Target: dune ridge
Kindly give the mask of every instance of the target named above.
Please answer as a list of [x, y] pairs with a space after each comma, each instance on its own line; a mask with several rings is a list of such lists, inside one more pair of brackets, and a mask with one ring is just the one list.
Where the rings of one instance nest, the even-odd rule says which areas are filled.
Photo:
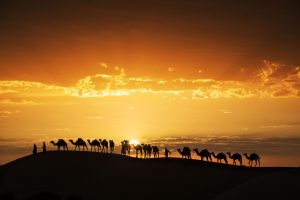
[[[163, 158], [155, 159], [141, 159], [113, 154], [104, 154], [92, 152], [66, 151], [50, 151], [45, 154], [40, 153], [35, 156], [29, 155], [6, 164], [0, 167], [0, 194], [11, 194], [14, 199], [32, 199], [32, 195], [45, 192], [56, 194], [61, 199], [66, 199], [71, 196], [75, 196], [81, 199], [101, 199], [105, 198], [114, 199], [130, 199], [137, 197], [144, 199], [213, 199], [225, 195], [232, 190], [245, 191], [238, 186], [243, 187], [243, 184], [269, 175], [292, 171], [295, 175], [299, 175], [299, 168], [282, 167], [278, 168], [267, 167], [255, 168], [244, 167], [213, 163], [196, 160], [189, 160], [177, 158], [172, 158], [167, 160]], [[291, 179], [290, 176], [285, 179]], [[291, 181], [294, 187], [294, 181]]]

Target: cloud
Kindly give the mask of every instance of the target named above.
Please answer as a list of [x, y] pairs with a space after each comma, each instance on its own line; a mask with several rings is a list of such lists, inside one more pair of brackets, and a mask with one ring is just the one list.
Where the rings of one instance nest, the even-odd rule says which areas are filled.
[[0, 99], [0, 104], [4, 104], [19, 105], [38, 105], [39, 103], [34, 102], [34, 101], [22, 99], [20, 100], [14, 100], [6, 99], [2, 99], [1, 101]]
[[[252, 78], [247, 81], [218, 80], [206, 78], [191, 78], [179, 77], [172, 79], [165, 79], [153, 77], [137, 76], [134, 77], [127, 74], [123, 68], [117, 66], [105, 69], [105, 73], [100, 73], [84, 77], [78, 80], [75, 85], [65, 86], [49, 85], [44, 83], [23, 81], [0, 81], [0, 94], [4, 94], [2, 100], [0, 96], [0, 104], [33, 105], [39, 104], [30, 99], [34, 97], [56, 97], [65, 96], [85, 98], [96, 97], [119, 96], [126, 96], [142, 94], [164, 95], [162, 97], [177, 96], [183, 99], [205, 99], [210, 98], [214, 99], [221, 98], [300, 98], [300, 66], [288, 66], [283, 64], [275, 63], [268, 61], [264, 61], [262, 67], [254, 74]], [[170, 72], [175, 70], [175, 68], [167, 68]], [[107, 66], [106, 63], [100, 63], [100, 65]]]
[[105, 117], [101, 116], [89, 116], [86, 118], [91, 119], [103, 119]]
[[68, 128], [56, 128], [56, 131], [61, 131], [66, 132], [71, 130]]
[[259, 89], [266, 91], [272, 97], [299, 97], [300, 75], [300, 67], [298, 66], [288, 66], [283, 64], [270, 62], [271, 61], [264, 61], [264, 65], [263, 66], [257, 74], [256, 76], [260, 79], [261, 84], [261, 88]]
[[21, 112], [19, 111], [21, 110], [16, 110], [12, 111], [8, 110], [0, 110], [0, 117], [5, 118], [13, 116], [11, 115], [15, 115]]
[[108, 65], [105, 63], [99, 63], [100, 66], [106, 68], [108, 68]]
[[259, 127], [265, 129], [269, 129], [272, 128], [270, 129], [275, 129], [290, 128], [294, 126], [295, 125], [289, 124], [279, 124], [275, 125], [266, 125]]
[[175, 68], [171, 67], [169, 67], [168, 70], [170, 72], [174, 72], [175, 70]]
[[220, 110], [225, 114], [231, 114], [232, 112], [224, 109]]

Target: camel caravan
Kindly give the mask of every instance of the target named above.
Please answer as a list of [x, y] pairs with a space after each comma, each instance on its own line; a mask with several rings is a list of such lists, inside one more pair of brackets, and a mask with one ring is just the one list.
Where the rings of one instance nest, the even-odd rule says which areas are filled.
[[[199, 151], [197, 148], [192, 150], [188, 147], [184, 147], [181, 149], [177, 149], [178, 153], [182, 156], [183, 159], [192, 159], [192, 152], [193, 152], [200, 157], [201, 161], [212, 162], [212, 156], [217, 160], [217, 163], [223, 163], [228, 164], [228, 158], [232, 160], [232, 165], [237, 165], [237, 162], [241, 167], [243, 163], [242, 160], [242, 155], [238, 153], [234, 153], [228, 152], [226, 154], [222, 152], [217, 153], [211, 152], [206, 149]], [[136, 154], [136, 158], [151, 158], [153, 153], [153, 158], [159, 158], [159, 148], [155, 145], [153, 146], [149, 144], [130, 144], [130, 140], [122, 140], [121, 143], [121, 155], [130, 156], [131, 149], [133, 148]], [[113, 153], [115, 148], [115, 144], [113, 140], [99, 139], [99, 140], [96, 139], [92, 140], [86, 140], [90, 146], [90, 150], [93, 151], [103, 153], [109, 153], [107, 152]], [[251, 168], [254, 164], [255, 168], [257, 165], [260, 166], [260, 156], [255, 153], [249, 155], [245, 152], [244, 157], [248, 160], [248, 164]], [[75, 146], [75, 150], [80, 149], [88, 151], [88, 147], [86, 142], [82, 138], [78, 138], [75, 142], [73, 140], [69, 140], [70, 143]], [[52, 141], [49, 143], [57, 147], [59, 151], [62, 147], [63, 150], [68, 150], [68, 146], [66, 141], [60, 138], [57, 142]], [[165, 159], [172, 153], [165, 147]]]

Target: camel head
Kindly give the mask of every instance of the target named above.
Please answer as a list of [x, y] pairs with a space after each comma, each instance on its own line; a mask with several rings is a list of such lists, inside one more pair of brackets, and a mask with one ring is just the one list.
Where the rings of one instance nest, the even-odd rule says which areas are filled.
[[225, 153], [228, 154], [230, 157], [231, 153], [229, 152]]
[[50, 141], [51, 144], [55, 144], [54, 141]]
[[193, 151], [198, 152], [198, 149], [196, 148], [194, 149], [193, 150]]

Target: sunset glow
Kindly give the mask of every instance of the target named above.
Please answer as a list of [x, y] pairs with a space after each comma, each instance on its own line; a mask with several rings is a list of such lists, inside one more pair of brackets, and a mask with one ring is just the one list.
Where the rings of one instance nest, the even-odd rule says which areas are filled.
[[[28, 5], [25, 1], [18, 4], [7, 2], [0, 6], [0, 43], [0, 164], [5, 163], [31, 150], [31, 143], [55, 140], [61, 138], [103, 138], [116, 140], [116, 146], [120, 146], [120, 140], [128, 139], [133, 146], [140, 143], [134, 138], [159, 144], [161, 148], [169, 145], [173, 150], [186, 144], [199, 148], [211, 147], [215, 151], [231, 150], [243, 153], [259, 150], [266, 157], [264, 165], [271, 166], [281, 165], [300, 166], [300, 160], [296, 158], [300, 152], [299, 134], [300, 126], [300, 91], [299, 10], [288, 4], [284, 5], [283, 13], [281, 5], [269, 10], [269, 4], [252, 4], [228, 6], [223, 2], [201, 3], [194, 1], [184, 4], [178, 1], [170, 2], [143, 3], [139, 2], [127, 3], [120, 1], [92, 1], [83, 5], [78, 1], [62, 3], [58, 1], [50, 2], [45, 7], [38, 1]], [[278, 22], [269, 23], [271, 18], [276, 18]], [[15, 144], [19, 149], [13, 149], [11, 144]], [[257, 142], [259, 147], [252, 146]], [[284, 32], [291, 32], [287, 36]], [[290, 155], [282, 159], [277, 158]]]
[[138, 143], [139, 145], [139, 141], [138, 141], [134, 139], [133, 139], [129, 141], [129, 144], [136, 146]]

